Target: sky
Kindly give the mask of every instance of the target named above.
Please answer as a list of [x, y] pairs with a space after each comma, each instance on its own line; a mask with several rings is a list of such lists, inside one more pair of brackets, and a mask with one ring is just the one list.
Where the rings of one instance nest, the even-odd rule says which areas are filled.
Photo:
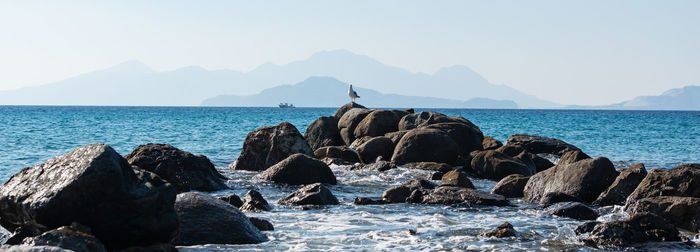
[[668, 89], [700, 84], [700, 1], [594, 1], [351, 1], [18, 1], [0, 0], [0, 91], [49, 83], [135, 59], [163, 72], [195, 64], [208, 69], [228, 69], [249, 71], [266, 62], [280, 65], [307, 58], [317, 51], [343, 49], [374, 58], [387, 65], [401, 67], [413, 72], [432, 73], [443, 67], [466, 65], [493, 83], [509, 86], [544, 99], [563, 104], [596, 105], [615, 103], [641, 95], [657, 95]]

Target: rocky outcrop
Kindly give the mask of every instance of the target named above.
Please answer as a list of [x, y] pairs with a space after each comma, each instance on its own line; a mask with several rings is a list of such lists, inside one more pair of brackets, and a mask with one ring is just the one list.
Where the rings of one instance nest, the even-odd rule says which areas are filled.
[[275, 126], [268, 126], [259, 128], [252, 132], [248, 133], [244, 142], [242, 151], [236, 162], [232, 165], [234, 169], [239, 170], [262, 171], [292, 155], [298, 153], [313, 156], [313, 151], [307, 142], [294, 125], [286, 121]]
[[456, 163], [459, 152], [459, 147], [444, 131], [433, 129], [415, 129], [405, 134], [394, 149], [392, 159], [397, 165], [401, 165], [412, 162], [435, 162], [452, 164]]
[[557, 163], [557, 165], [565, 165], [577, 162], [578, 161], [591, 158], [591, 157], [579, 150], [575, 150], [571, 151], [567, 151], [562, 155]]
[[524, 196], [526, 201], [531, 202], [539, 202], [547, 193], [562, 193], [579, 199], [585, 203], [591, 203], [605, 190], [611, 185], [618, 174], [613, 165], [607, 158], [600, 157], [593, 159], [587, 159], [566, 165], [558, 165], [556, 166], [531, 176], [524, 189]]
[[172, 184], [179, 192], [183, 192], [192, 190], [203, 191], [214, 191], [228, 189], [225, 183], [226, 178], [217, 171], [215, 167], [207, 157], [202, 155], [195, 155], [181, 150], [168, 144], [156, 144], [150, 143], [145, 145], [141, 145], [125, 156], [129, 163], [142, 169], [155, 173]]
[[338, 122], [338, 128], [342, 139], [346, 145], [350, 145], [356, 138], [354, 134], [355, 129], [360, 122], [369, 114], [373, 111], [372, 110], [361, 108], [354, 108], [349, 110], [345, 113], [340, 118]]
[[379, 156], [374, 162], [367, 164], [358, 163], [350, 167], [350, 170], [365, 170], [380, 171], [384, 171], [396, 168], [396, 165], [393, 163], [382, 159], [382, 156]]
[[240, 197], [235, 194], [230, 194], [228, 195], [227, 195], [219, 197], [219, 199], [232, 205], [236, 207], [237, 208], [241, 207], [243, 205], [243, 201], [240, 198]]
[[649, 197], [662, 196], [675, 196], [696, 197], [700, 197], [700, 164], [684, 164], [668, 170], [660, 170], [654, 169], [650, 171], [629, 197], [630, 200], [636, 200]]
[[544, 210], [545, 214], [549, 215], [553, 215], [570, 218], [578, 220], [594, 220], [598, 218], [599, 214], [595, 210], [588, 206], [582, 203], [578, 202], [562, 202], [551, 205]]
[[401, 165], [402, 167], [410, 169], [415, 169], [431, 171], [436, 171], [446, 173], [454, 169], [451, 165], [443, 163], [431, 162], [410, 162], [412, 163], [408, 163]]
[[46, 232], [38, 236], [27, 238], [24, 240], [23, 244], [35, 247], [38, 246], [49, 246], [58, 247], [73, 251], [87, 251], [96, 252], [107, 251], [101, 242], [96, 237], [92, 235], [89, 227], [76, 223], [74, 223], [69, 226], [63, 226]]
[[628, 196], [632, 193], [646, 176], [647, 172], [645, 166], [640, 163], [631, 166], [627, 169], [622, 171], [611, 185], [602, 193], [599, 196], [593, 204], [598, 206], [619, 205], [624, 205]]
[[510, 157], [500, 152], [490, 150], [477, 152], [472, 158], [470, 164], [472, 170], [479, 176], [488, 179], [497, 181], [511, 174], [520, 174], [524, 176], [532, 176], [535, 172], [534, 167], [527, 165], [521, 161]]
[[563, 192], [556, 191], [554, 192], [550, 192], [546, 194], [540, 199], [539, 204], [545, 206], [549, 206], [557, 203], [564, 202], [582, 202], [584, 201], [579, 198], [575, 197]]
[[441, 185], [446, 185], [455, 186], [474, 189], [475, 187], [465, 173], [461, 172], [457, 170], [453, 170], [448, 172], [441, 177]]
[[648, 212], [661, 216], [676, 226], [693, 232], [697, 232], [700, 231], [700, 198], [694, 197], [668, 196], [658, 196], [641, 199], [636, 201], [627, 206], [627, 210], [630, 214]]
[[409, 130], [418, 128], [433, 124], [453, 122], [460, 123], [472, 126], [478, 129], [478, 127], [468, 120], [460, 116], [447, 116], [441, 113], [437, 112], [427, 111], [413, 114], [408, 114], [402, 118], [399, 122], [398, 126], [398, 130]]
[[501, 141], [500, 141], [490, 136], [484, 136], [483, 140], [482, 141], [482, 149], [485, 150], [494, 150], [504, 145], [503, 144]]
[[360, 158], [363, 163], [370, 163], [375, 161], [380, 155], [384, 159], [390, 159], [393, 153], [394, 149], [394, 145], [392, 141], [388, 137], [382, 136], [371, 138], [371, 139], [362, 144], [356, 149], [358, 154], [359, 154]]
[[287, 196], [282, 198], [278, 201], [279, 204], [298, 205], [335, 205], [339, 204], [339, 202], [329, 189], [320, 183], [313, 184], [307, 185]]
[[294, 185], [301, 185], [317, 183], [326, 183], [335, 185], [337, 183], [336, 178], [331, 169], [325, 163], [302, 154], [294, 154], [290, 156], [264, 171], [259, 177], [261, 179], [271, 181], [278, 183], [284, 183]]
[[428, 194], [423, 196], [422, 201], [423, 204], [442, 204], [446, 205], [469, 206], [469, 207], [478, 205], [485, 206], [511, 206], [510, 202], [504, 197], [500, 195], [483, 192], [478, 190], [454, 186], [439, 186]]
[[272, 231], [274, 230], [274, 226], [267, 220], [259, 218], [253, 217], [249, 217], [248, 219], [250, 220], [253, 225], [261, 231]]
[[408, 201], [411, 194], [415, 191], [425, 191], [433, 189], [437, 186], [429, 181], [421, 179], [416, 179], [411, 181], [404, 183], [396, 187], [389, 189], [382, 194], [382, 199], [390, 203], [403, 203]]
[[361, 105], [354, 102], [351, 102], [344, 105], [337, 109], [335, 113], [334, 112], [333, 117], [340, 118], [348, 111], [354, 108], [367, 109], [367, 108]]
[[244, 212], [257, 212], [270, 211], [272, 208], [264, 198], [258, 191], [254, 190], [250, 190], [243, 196], [243, 205], [239, 209]]
[[496, 228], [490, 231], [480, 234], [482, 236], [490, 237], [503, 238], [510, 237], [514, 237], [518, 235], [518, 233], [514, 228], [509, 222], [505, 222]]
[[153, 173], [139, 169], [133, 169], [126, 160], [109, 146], [104, 144], [91, 144], [79, 148], [67, 154], [53, 158], [37, 166], [25, 168], [10, 178], [0, 189], [0, 224], [9, 230], [33, 223], [39, 224], [48, 230], [78, 222], [91, 228], [92, 232], [108, 249], [113, 250], [162, 242], [168, 242], [177, 230], [178, 221], [173, 208], [176, 192], [171, 185]]
[[601, 224], [601, 222], [595, 221], [588, 221], [578, 226], [577, 227], [574, 231], [577, 235], [579, 235], [589, 233], [594, 229], [596, 225]]
[[177, 236], [173, 239], [172, 244], [180, 246], [187, 246], [205, 244], [252, 244], [264, 242], [268, 240], [250, 221], [243, 213], [231, 205], [213, 197], [198, 193], [190, 192], [177, 195], [177, 199], [175, 203], [175, 210], [179, 219], [181, 224]]
[[408, 114], [406, 111], [396, 110], [374, 110], [366, 116], [360, 122], [355, 128], [353, 132], [355, 137], [369, 136], [373, 137], [378, 136], [382, 136], [390, 132], [394, 132], [398, 130], [398, 124], [402, 117]]
[[554, 138], [550, 138], [532, 135], [520, 134], [516, 134], [508, 137], [506, 145], [518, 146], [526, 150], [531, 153], [537, 154], [544, 153], [554, 154], [560, 156], [564, 154], [565, 152], [575, 150], [580, 150], [579, 148], [573, 145], [567, 143], [561, 140]]
[[670, 242], [674, 241], [681, 242], [687, 240], [674, 226], [658, 216], [650, 213], [642, 213], [633, 215], [629, 219], [618, 221], [613, 221], [596, 225], [586, 238], [580, 239], [587, 245], [601, 249], [618, 250], [651, 242]]
[[307, 127], [303, 136], [308, 142], [312, 150], [316, 150], [322, 147], [329, 146], [336, 146], [345, 145], [340, 135], [340, 132], [338, 128], [338, 117], [320, 117], [314, 121]]
[[492, 189], [491, 193], [501, 195], [508, 198], [516, 198], [523, 197], [523, 191], [526, 184], [529, 179], [529, 176], [524, 176], [520, 174], [512, 174], [507, 176], [500, 180], [496, 186]]
[[401, 131], [391, 132], [384, 135], [387, 137], [391, 140], [394, 146], [396, 146], [401, 139], [405, 134], [409, 132], [409, 130], [403, 130]]
[[462, 156], [467, 155], [471, 152], [477, 150], [481, 150], [482, 148], [483, 135], [479, 128], [471, 123], [459, 122], [446, 122], [442, 123], [438, 123], [424, 126], [420, 128], [441, 130], [457, 144], [459, 148], [458, 154]]
[[358, 153], [352, 149], [344, 146], [325, 146], [327, 147], [322, 147], [313, 152], [316, 159], [322, 159], [326, 158], [339, 159], [353, 164], [361, 162]]

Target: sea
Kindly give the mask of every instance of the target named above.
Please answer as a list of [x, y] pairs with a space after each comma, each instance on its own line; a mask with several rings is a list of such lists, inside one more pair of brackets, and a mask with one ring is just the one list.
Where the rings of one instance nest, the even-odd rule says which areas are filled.
[[[303, 133], [308, 125], [318, 117], [332, 115], [336, 108], [210, 107], [111, 107], [71, 106], [0, 106], [0, 181], [6, 181], [22, 168], [39, 164], [52, 157], [66, 153], [80, 146], [92, 143], [107, 143], [124, 156], [138, 146], [147, 143], [167, 143], [186, 151], [207, 156], [228, 179], [229, 190], [207, 193], [216, 196], [235, 193], [241, 196], [251, 189], [257, 189], [274, 207], [273, 211], [246, 215], [268, 219], [276, 230], [264, 232], [271, 241], [253, 245], [206, 245], [182, 247], [181, 251], [272, 250], [330, 251], [339, 250], [379, 251], [394, 250], [458, 251], [469, 250], [595, 250], [583, 245], [573, 231], [582, 221], [546, 215], [536, 206], [512, 198], [515, 207], [458, 207], [434, 205], [401, 204], [357, 206], [352, 203], [355, 197], [379, 197], [384, 190], [415, 178], [428, 178], [431, 172], [401, 168], [384, 171], [351, 171], [342, 166], [331, 166], [338, 180], [338, 185], [329, 187], [339, 200], [341, 205], [308, 209], [278, 205], [275, 201], [300, 187], [280, 185], [258, 180], [256, 172], [234, 171], [226, 168], [240, 153], [246, 134], [262, 126], [274, 125], [286, 121], [292, 123]], [[509, 135], [521, 133], [558, 138], [576, 146], [592, 157], [603, 156], [611, 159], [617, 168], [625, 168], [635, 163], [644, 163], [647, 169], [670, 169], [680, 164], [700, 162], [700, 111], [620, 111], [598, 110], [510, 110], [488, 109], [420, 109], [415, 111], [436, 111], [449, 115], [459, 115], [478, 125], [484, 134], [505, 142]], [[519, 233], [519, 237], [504, 239], [482, 237], [477, 234], [493, 229], [506, 221], [510, 222]], [[621, 206], [601, 208], [601, 221], [617, 220], [626, 216]], [[472, 179], [478, 189], [490, 191], [497, 182]], [[678, 244], [660, 244], [652, 249], [679, 249]], [[409, 235], [409, 229], [417, 232]], [[698, 239], [687, 233], [691, 239]]]

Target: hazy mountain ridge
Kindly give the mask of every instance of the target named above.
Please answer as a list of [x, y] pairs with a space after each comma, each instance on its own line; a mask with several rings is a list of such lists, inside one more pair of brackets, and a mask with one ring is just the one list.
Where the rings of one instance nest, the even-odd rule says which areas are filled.
[[[282, 102], [291, 103], [298, 107], [338, 107], [348, 102], [349, 98], [347, 94], [348, 84], [331, 77], [310, 77], [301, 82], [293, 85], [282, 85], [264, 90], [258, 94], [245, 96], [227, 95], [221, 95], [203, 101], [202, 106], [271, 106]], [[377, 107], [408, 108], [412, 107], [423, 108], [502, 108], [514, 109], [518, 106], [515, 102], [506, 100], [495, 100], [484, 98], [476, 98], [466, 101], [420, 96], [408, 96], [393, 94], [386, 94], [370, 89], [354, 87], [355, 91], [362, 97], [357, 100], [365, 106]]]
[[656, 96], [639, 96], [627, 101], [615, 104], [600, 106], [568, 106], [568, 108], [579, 109], [596, 109], [641, 110], [700, 110], [700, 86], [691, 85], [680, 88], [672, 89], [666, 91], [660, 95]]

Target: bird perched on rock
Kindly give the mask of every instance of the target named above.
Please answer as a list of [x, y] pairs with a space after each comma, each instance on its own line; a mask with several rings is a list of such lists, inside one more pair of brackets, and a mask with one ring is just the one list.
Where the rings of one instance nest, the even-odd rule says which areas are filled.
[[349, 97], [350, 97], [352, 102], [354, 102], [356, 98], [360, 98], [360, 96], [353, 90], [352, 85], [353, 84], [350, 84], [348, 92]]

